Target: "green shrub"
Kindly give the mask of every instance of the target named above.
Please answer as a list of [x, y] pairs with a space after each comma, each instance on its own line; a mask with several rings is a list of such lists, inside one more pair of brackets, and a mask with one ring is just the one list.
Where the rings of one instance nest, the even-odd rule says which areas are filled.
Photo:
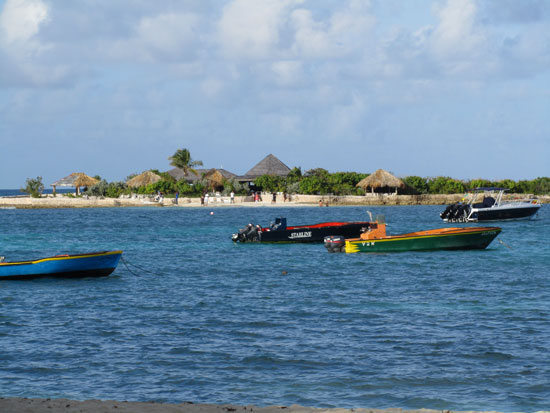
[[83, 194], [91, 196], [102, 196], [112, 198], [117, 198], [121, 195], [130, 193], [129, 189], [124, 182], [113, 182], [109, 183], [105, 180], [101, 180], [100, 182], [93, 186], [88, 188]]
[[426, 179], [419, 176], [408, 176], [403, 179], [403, 181], [412, 191], [413, 192], [417, 194], [424, 194], [428, 193], [429, 189], [429, 187]]
[[43, 177], [39, 176], [36, 178], [27, 178], [26, 181], [26, 185], [24, 189], [23, 187], [20, 191], [28, 194], [32, 197], [35, 198], [39, 198], [43, 192], [44, 190], [44, 186], [42, 182], [42, 178]]
[[254, 184], [259, 187], [266, 192], [274, 192], [285, 191], [286, 187], [285, 179], [282, 177], [270, 175], [263, 175], [255, 179]]
[[223, 195], [228, 196], [232, 190], [235, 194], [240, 195], [247, 195], [248, 193], [248, 186], [246, 183], [242, 184], [237, 181], [237, 180], [233, 178], [229, 180], [226, 180], [224, 183]]

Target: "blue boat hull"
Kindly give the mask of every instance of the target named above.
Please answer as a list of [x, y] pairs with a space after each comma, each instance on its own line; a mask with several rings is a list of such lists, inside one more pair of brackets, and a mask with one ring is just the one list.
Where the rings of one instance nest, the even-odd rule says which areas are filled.
[[61, 255], [29, 261], [13, 262], [4, 262], [0, 263], [0, 280], [34, 279], [44, 277], [80, 278], [81, 277], [96, 277], [107, 276], [115, 270], [122, 255], [122, 251], [105, 251], [99, 252], [70, 255]]

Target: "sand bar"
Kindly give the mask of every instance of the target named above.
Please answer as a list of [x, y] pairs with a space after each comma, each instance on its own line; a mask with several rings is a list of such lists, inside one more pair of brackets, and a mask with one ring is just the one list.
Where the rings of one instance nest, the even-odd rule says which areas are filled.
[[[447, 205], [461, 200], [464, 194], [438, 195], [382, 195], [352, 196], [312, 195], [292, 195], [290, 200], [284, 201], [282, 195], [278, 196], [276, 202], [272, 202], [270, 194], [264, 196], [262, 202], [251, 202], [245, 197], [235, 197], [235, 203], [230, 203], [229, 197], [211, 197], [205, 207], [267, 207], [316, 206], [321, 202], [330, 206], [359, 206], [392, 205]], [[83, 208], [106, 207], [201, 207], [200, 198], [192, 198], [180, 197], [176, 206], [174, 198], [164, 198], [161, 202], [155, 201], [154, 197], [136, 196], [126, 196], [118, 198], [88, 197], [73, 197], [48, 195], [40, 198], [32, 198], [28, 196], [16, 196], [0, 197], [0, 208], [34, 209], [39, 208]], [[509, 194], [503, 199], [507, 200], [520, 199], [530, 197], [523, 194]], [[538, 197], [539, 201], [546, 203], [550, 202], [550, 195]]]

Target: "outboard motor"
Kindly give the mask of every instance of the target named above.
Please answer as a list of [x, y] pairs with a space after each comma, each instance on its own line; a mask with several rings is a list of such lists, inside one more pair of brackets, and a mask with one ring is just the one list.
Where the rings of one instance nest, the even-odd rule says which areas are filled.
[[448, 206], [440, 215], [442, 219], [448, 222], [462, 222], [465, 218], [467, 206], [461, 203], [456, 203]]
[[455, 218], [456, 222], [466, 222], [466, 220], [468, 213], [469, 209], [468, 205], [460, 205], [457, 209], [456, 213], [455, 214]]
[[440, 214], [441, 219], [445, 220], [448, 219], [451, 212], [452, 208], [453, 210], [454, 204], [451, 205], [447, 206], [445, 210]]
[[343, 236], [336, 235], [332, 235], [330, 236], [326, 236], [324, 239], [324, 244], [328, 251], [329, 252], [333, 253], [334, 252], [343, 252], [345, 249], [345, 237]]
[[235, 242], [241, 242], [256, 241], [261, 238], [261, 228], [259, 225], [255, 225], [250, 223], [238, 232], [232, 235], [232, 240]]

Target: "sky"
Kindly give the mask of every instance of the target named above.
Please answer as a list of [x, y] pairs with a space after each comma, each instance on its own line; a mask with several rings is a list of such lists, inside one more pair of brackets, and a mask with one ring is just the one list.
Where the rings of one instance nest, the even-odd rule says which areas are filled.
[[45, 186], [76, 171], [118, 182], [148, 169], [171, 170], [169, 158], [177, 149], [186, 148], [208, 168], [224, 168], [240, 176], [271, 152], [291, 168], [370, 173], [381, 167], [399, 176], [418, 175], [424, 177], [449, 176], [460, 179], [532, 179], [550, 174], [550, 0], [303, 0], [0, 0], [0, 188], [20, 188], [28, 178], [42, 176]]

